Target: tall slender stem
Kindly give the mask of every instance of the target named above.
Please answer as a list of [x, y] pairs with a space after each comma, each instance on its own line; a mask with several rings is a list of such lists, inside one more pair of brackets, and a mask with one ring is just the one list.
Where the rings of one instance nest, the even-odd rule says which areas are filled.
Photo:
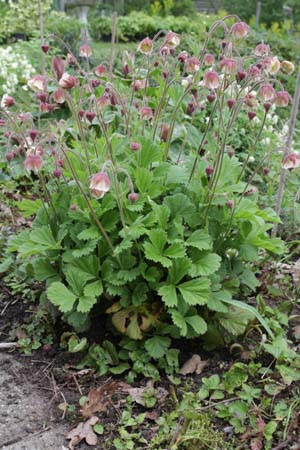
[[[38, 9], [39, 23], [40, 39], [41, 47], [44, 45], [44, 34], [43, 19], [42, 4], [42, 0], [38, 0]], [[41, 73], [44, 74], [45, 74], [45, 54], [43, 50], [41, 49]]]

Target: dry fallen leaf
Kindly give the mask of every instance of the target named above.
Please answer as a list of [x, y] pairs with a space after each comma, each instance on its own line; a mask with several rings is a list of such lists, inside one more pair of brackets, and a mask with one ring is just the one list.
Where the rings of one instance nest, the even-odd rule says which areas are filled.
[[81, 410], [83, 417], [91, 417], [96, 413], [100, 411], [105, 412], [110, 404], [111, 404], [112, 398], [118, 387], [118, 383], [115, 381], [104, 382], [106, 383], [97, 388], [92, 388], [88, 394], [88, 398], [86, 402], [83, 406]]
[[201, 374], [204, 368], [209, 364], [209, 360], [201, 360], [200, 356], [196, 354], [195, 353], [192, 357], [185, 362], [180, 371], [180, 374], [182, 375], [193, 374], [191, 373]]
[[145, 387], [135, 388], [131, 388], [127, 389], [128, 394], [129, 394], [134, 402], [143, 406], [148, 406], [148, 401], [149, 397], [153, 397], [155, 399], [160, 402], [164, 400], [168, 394], [168, 393], [165, 389], [160, 387], [156, 388], [154, 388], [153, 381], [151, 380], [149, 381], [148, 381]]
[[70, 431], [67, 436], [66, 439], [70, 440], [69, 447], [70, 450], [74, 450], [74, 447], [79, 444], [84, 439], [88, 445], [95, 446], [97, 443], [97, 436], [92, 427], [99, 421], [99, 417], [93, 416], [85, 422], [82, 422], [77, 425], [77, 427]]

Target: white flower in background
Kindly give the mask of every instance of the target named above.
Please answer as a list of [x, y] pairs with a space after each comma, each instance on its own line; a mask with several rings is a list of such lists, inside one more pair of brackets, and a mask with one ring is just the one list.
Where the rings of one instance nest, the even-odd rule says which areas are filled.
[[5, 48], [0, 48], [0, 95], [5, 94], [14, 94], [19, 85], [20, 86], [24, 85], [27, 81], [35, 72], [35, 70], [28, 60], [16, 47], [9, 46]]

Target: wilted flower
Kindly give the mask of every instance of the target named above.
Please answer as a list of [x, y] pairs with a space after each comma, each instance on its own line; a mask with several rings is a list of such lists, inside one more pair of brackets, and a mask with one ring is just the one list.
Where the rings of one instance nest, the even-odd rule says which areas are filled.
[[291, 170], [300, 167], [300, 154], [294, 152], [287, 155], [283, 158], [282, 164], [282, 168]]
[[64, 90], [62, 89], [58, 89], [53, 92], [53, 99], [56, 103], [61, 104], [63, 104], [66, 100], [66, 94]]
[[261, 86], [258, 93], [260, 97], [261, 97], [263, 101], [267, 101], [272, 100], [275, 96], [275, 91], [272, 85], [267, 83]]
[[24, 165], [25, 169], [29, 172], [34, 171], [32, 172], [36, 173], [41, 169], [42, 165], [42, 160], [40, 156], [35, 154], [30, 154], [25, 158], [24, 163]]
[[226, 205], [229, 209], [233, 209], [234, 205], [234, 200], [227, 200]]
[[223, 58], [220, 62], [220, 68], [223, 72], [227, 74], [231, 74], [235, 72], [237, 65], [236, 60], [232, 58]]
[[153, 112], [151, 108], [147, 106], [140, 108], [140, 114], [142, 119], [145, 120], [149, 120], [153, 118]]
[[234, 37], [239, 39], [243, 38], [249, 33], [250, 29], [250, 27], [244, 22], [237, 22], [233, 24], [231, 28], [231, 32]]
[[89, 186], [91, 193], [92, 196], [96, 198], [103, 198], [105, 194], [109, 191], [110, 187], [110, 181], [109, 177], [106, 173], [101, 171], [91, 177]]
[[28, 81], [28, 85], [32, 90], [36, 92], [40, 91], [44, 91], [46, 87], [46, 77], [43, 75], [35, 75]]
[[278, 58], [276, 57], [267, 57], [264, 61], [264, 67], [267, 72], [272, 75], [277, 74], [281, 67], [281, 64]]
[[6, 160], [9, 162], [13, 160], [15, 156], [15, 153], [13, 152], [7, 152], [5, 156], [6, 156]]
[[62, 78], [65, 68], [65, 63], [62, 58], [58, 57], [53, 57], [51, 61], [51, 66], [52, 70], [56, 76], [58, 81], [59, 80]]
[[179, 35], [171, 31], [169, 31], [166, 35], [165, 37], [164, 44], [165, 45], [172, 49], [176, 48], [180, 43], [180, 39]]
[[211, 89], [217, 89], [219, 86], [220, 78], [219, 80], [219, 75], [214, 71], [209, 71], [205, 73], [203, 77], [203, 83], [206, 88]]
[[284, 107], [288, 106], [290, 98], [289, 93], [285, 91], [280, 91], [276, 93], [274, 102], [276, 106], [283, 107]]
[[214, 55], [210, 54], [206, 54], [204, 57], [204, 64], [207, 66], [212, 66], [214, 64], [215, 60], [215, 59]]
[[294, 72], [295, 68], [294, 64], [292, 62], [288, 61], [282, 61], [281, 64], [281, 69], [283, 73], [290, 75]]
[[12, 107], [15, 103], [15, 99], [12, 97], [6, 94], [4, 94], [1, 100], [1, 107], [3, 108], [7, 108]]
[[65, 89], [70, 89], [74, 88], [78, 81], [78, 79], [74, 76], [71, 75], [66, 72], [65, 72], [59, 81], [60, 88], [61, 87]]
[[87, 44], [84, 44], [80, 47], [79, 52], [79, 56], [81, 57], [90, 58], [90, 57], [92, 53], [91, 47]]
[[267, 45], [263, 43], [257, 45], [254, 51], [254, 54], [261, 57], [266, 56], [270, 54], [270, 47]]
[[128, 199], [129, 199], [131, 203], [135, 203], [139, 198], [139, 195], [137, 193], [133, 192], [128, 195]]
[[187, 73], [194, 73], [198, 71], [199, 71], [200, 67], [200, 61], [195, 57], [190, 57], [186, 59], [185, 64], [185, 69]]
[[133, 141], [135, 142], [131, 142], [130, 145], [130, 150], [134, 151], [138, 151], [141, 150], [141, 144], [137, 142]]
[[141, 53], [147, 55], [151, 54], [153, 47], [153, 41], [148, 37], [146, 37], [139, 43], [138, 48], [137, 50]]

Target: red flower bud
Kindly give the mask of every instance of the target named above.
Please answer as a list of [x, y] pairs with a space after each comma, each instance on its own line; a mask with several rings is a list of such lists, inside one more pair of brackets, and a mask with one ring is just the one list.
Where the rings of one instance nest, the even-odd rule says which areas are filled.
[[85, 115], [86, 115], [86, 117], [90, 123], [92, 123], [96, 115], [95, 113], [91, 111], [87, 111]]
[[135, 203], [139, 198], [139, 195], [137, 193], [133, 192], [128, 195], [128, 199], [129, 199], [131, 203]]
[[256, 113], [252, 111], [249, 111], [248, 113], [248, 117], [251, 121], [252, 120], [256, 117]]
[[206, 173], [208, 177], [213, 174], [214, 170], [215, 169], [211, 166], [207, 166], [205, 170]]
[[39, 133], [37, 130], [36, 130], [33, 129], [29, 131], [29, 135], [32, 141], [34, 142]]
[[227, 105], [229, 109], [232, 109], [235, 104], [236, 103], [234, 99], [228, 99], [227, 101]]
[[49, 45], [45, 44], [43, 44], [42, 46], [41, 44], [41, 49], [43, 52], [43, 53], [47, 54], [49, 50]]
[[207, 97], [207, 99], [209, 102], [210, 103], [214, 102], [216, 98], [216, 95], [214, 93], [210, 93]]
[[272, 103], [270, 102], [265, 102], [263, 106], [264, 106], [265, 111], [268, 112], [270, 109], [272, 105]]
[[62, 176], [62, 172], [61, 170], [57, 168], [57, 170], [56, 168], [53, 172], [53, 176], [58, 179]]
[[247, 72], [243, 71], [238, 71], [236, 75], [236, 79], [238, 82], [243, 81], [246, 77], [247, 76]]
[[169, 128], [169, 126], [165, 123], [163, 123], [161, 129], [161, 140], [164, 142], [166, 142], [168, 138]]
[[138, 151], [141, 150], [141, 144], [137, 142], [131, 142], [130, 146], [130, 150], [134, 151]]
[[9, 162], [14, 159], [15, 155], [14, 152], [7, 152], [6, 154], [6, 158], [8, 162]]

